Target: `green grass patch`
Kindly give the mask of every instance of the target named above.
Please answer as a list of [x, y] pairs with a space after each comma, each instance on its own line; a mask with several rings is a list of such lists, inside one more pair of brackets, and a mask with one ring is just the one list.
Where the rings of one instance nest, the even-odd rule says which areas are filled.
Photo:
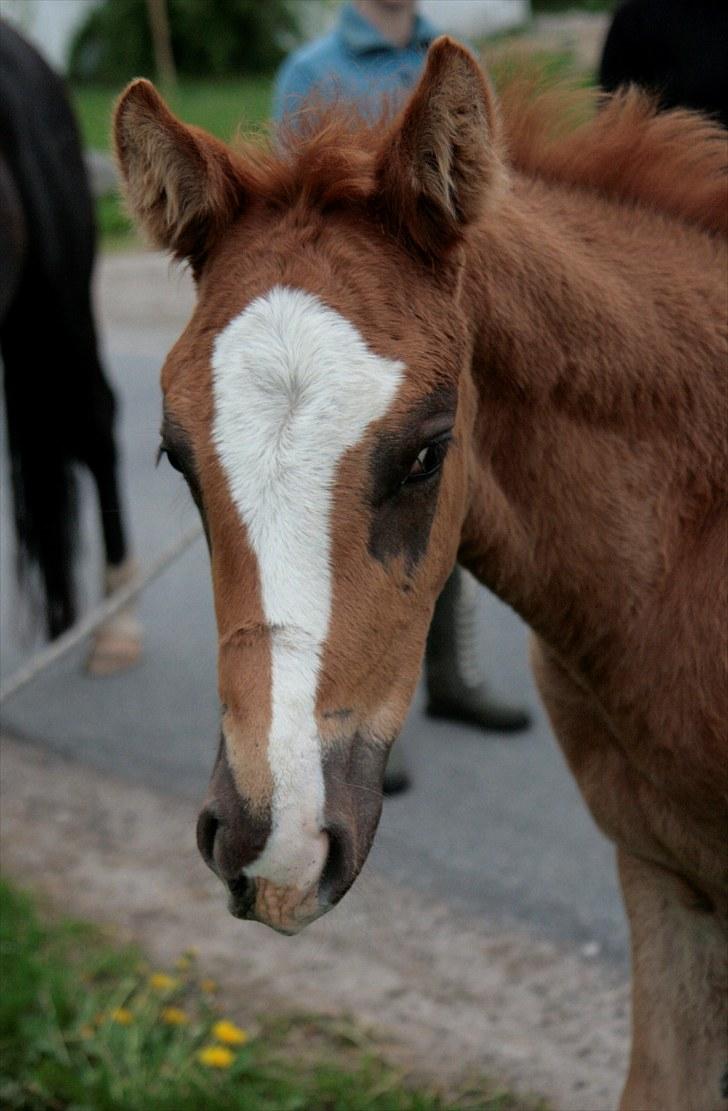
[[215, 1002], [214, 985], [202, 978], [193, 955], [183, 955], [169, 972], [151, 972], [136, 949], [116, 945], [97, 928], [77, 922], [48, 920], [30, 897], [0, 881], [0, 1106], [8, 1111], [206, 1111], [474, 1111], [536, 1111], [536, 1105], [519, 1102], [509, 1094], [478, 1084], [454, 1100], [407, 1087], [398, 1073], [381, 1061], [374, 1038], [349, 1021], [308, 1017], [265, 1019], [253, 1037], [221, 1013]]
[[[272, 79], [248, 77], [221, 81], [183, 81], [165, 97], [173, 110], [184, 121], [204, 128], [225, 141], [229, 141], [240, 128], [244, 131], [258, 127], [267, 120], [271, 108]], [[87, 146], [106, 151], [110, 150], [110, 134], [113, 105], [121, 90], [117, 87], [106, 87], [78, 85], [71, 88], [72, 99], [79, 121], [84, 142]]]
[[123, 199], [115, 192], [96, 198], [95, 205], [97, 229], [100, 241], [105, 251], [111, 251], [122, 250], [134, 245], [138, 242], [135, 229], [125, 209]]
[[560, 82], [588, 85], [593, 84], [593, 74], [580, 70], [577, 66], [573, 52], [567, 49], [559, 50], [531, 49], [527, 51], [521, 50], [518, 38], [505, 40], [495, 45], [486, 43], [482, 53], [488, 70], [496, 89], [504, 88], [515, 78], [524, 77], [533, 79], [538, 87], [547, 88]]

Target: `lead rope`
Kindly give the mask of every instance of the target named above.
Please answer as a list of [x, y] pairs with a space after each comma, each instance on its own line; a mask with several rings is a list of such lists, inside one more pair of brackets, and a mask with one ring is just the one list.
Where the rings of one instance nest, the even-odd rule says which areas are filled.
[[70, 628], [15, 671], [8, 680], [0, 684], [0, 705], [20, 691], [38, 675], [50, 667], [96, 630], [107, 620], [131, 602], [155, 579], [184, 553], [202, 534], [202, 526], [198, 522], [186, 531], [179, 539], [152, 562], [145, 570], [137, 572], [127, 583], [94, 607]]

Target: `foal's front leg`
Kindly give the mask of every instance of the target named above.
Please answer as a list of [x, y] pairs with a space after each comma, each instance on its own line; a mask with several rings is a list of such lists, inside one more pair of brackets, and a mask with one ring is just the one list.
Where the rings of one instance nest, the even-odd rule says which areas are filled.
[[[623, 897], [630, 925], [632, 948], [632, 1048], [628, 1077], [621, 1103], [622, 1111], [728, 1111], [728, 1100], [720, 1096], [728, 1064], [728, 905], [713, 906], [676, 873], [647, 861], [647, 855], [657, 856], [662, 847], [654, 832], [651, 808], [634, 790], [635, 778], [622, 748], [616, 743], [588, 692], [577, 685], [556, 656], [537, 640], [532, 641], [532, 666], [557, 738], [594, 819], [605, 834], [617, 844]], [[652, 795], [652, 807], [661, 805], [660, 797]], [[626, 843], [643, 857], [627, 852]]]
[[632, 949], [632, 1049], [628, 1076], [620, 1106], [623, 1111], [724, 1111], [728, 1106], [728, 1093], [725, 1089], [728, 1060], [728, 926], [725, 907], [717, 907], [674, 873], [618, 849], [619, 873], [630, 925]]

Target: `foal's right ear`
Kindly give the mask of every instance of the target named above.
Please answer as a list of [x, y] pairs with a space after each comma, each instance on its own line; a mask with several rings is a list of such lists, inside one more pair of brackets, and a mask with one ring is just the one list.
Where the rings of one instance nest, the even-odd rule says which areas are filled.
[[223, 144], [200, 129], [186, 126], [173, 115], [152, 84], [143, 78], [130, 83], [119, 99], [114, 112], [113, 134], [116, 156], [130, 207], [136, 220], [156, 244], [198, 267], [213, 243], [241, 208], [244, 188], [230, 153]]

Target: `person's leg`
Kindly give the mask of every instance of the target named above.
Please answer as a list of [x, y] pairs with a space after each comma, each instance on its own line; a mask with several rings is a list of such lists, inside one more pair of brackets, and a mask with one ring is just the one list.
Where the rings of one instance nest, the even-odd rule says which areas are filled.
[[425, 660], [425, 670], [428, 698], [426, 711], [429, 716], [474, 724], [493, 731], [516, 731], [530, 726], [530, 715], [525, 708], [509, 705], [494, 695], [484, 677], [477, 642], [477, 602], [475, 581], [463, 568], [455, 567], [438, 599], [428, 637]]
[[[476, 583], [464, 569], [456, 567], [450, 576], [437, 602], [427, 641], [425, 667], [428, 700], [426, 712], [433, 717], [466, 722], [496, 731], [514, 731], [528, 728], [531, 719], [527, 709], [510, 706], [498, 700], [490, 691], [482, 675], [477, 644], [477, 606]], [[384, 794], [391, 795], [406, 790], [411, 781], [401, 743], [396, 741], [390, 754], [384, 779]]]

